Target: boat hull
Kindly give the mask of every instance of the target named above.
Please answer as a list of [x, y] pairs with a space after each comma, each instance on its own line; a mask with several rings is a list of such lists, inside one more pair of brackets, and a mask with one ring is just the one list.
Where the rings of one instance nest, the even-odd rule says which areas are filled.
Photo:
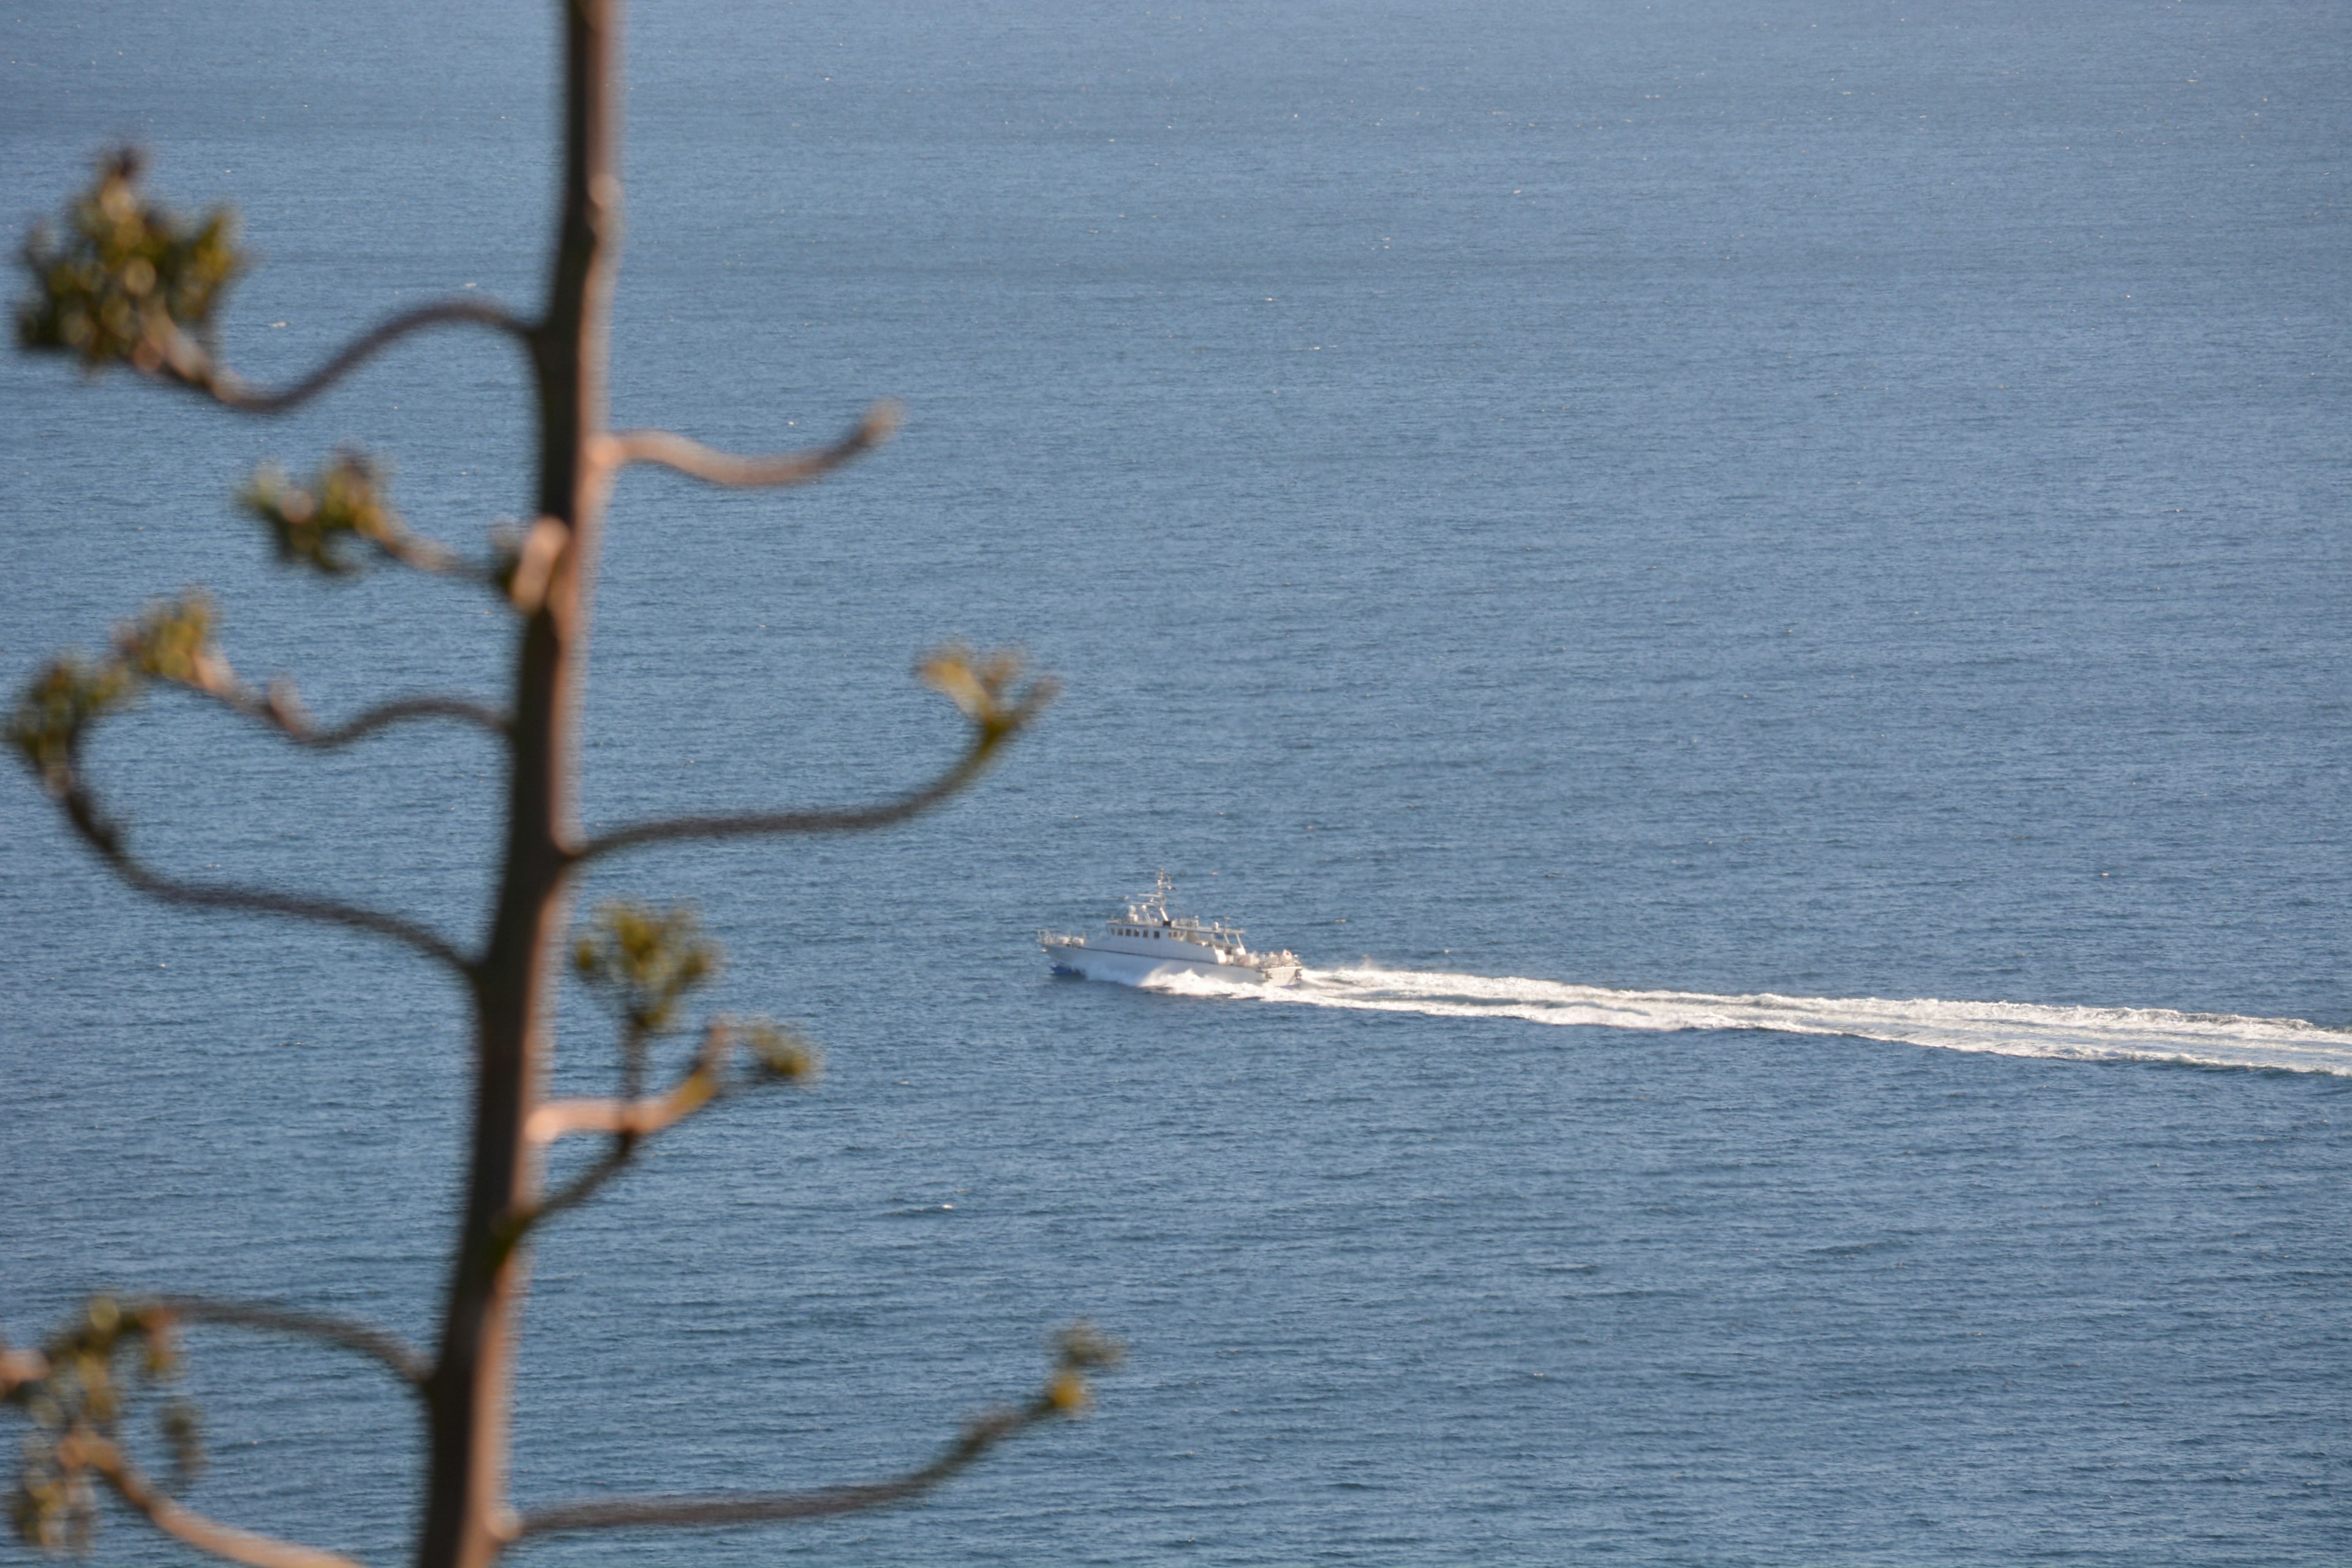
[[1046, 941], [1041, 944], [1055, 973], [1132, 985], [1189, 973], [1236, 984], [1286, 985], [1297, 981], [1299, 970], [1294, 965], [1269, 966], [1264, 969], [1208, 962], [1130, 953], [1086, 946], [1083, 942]]

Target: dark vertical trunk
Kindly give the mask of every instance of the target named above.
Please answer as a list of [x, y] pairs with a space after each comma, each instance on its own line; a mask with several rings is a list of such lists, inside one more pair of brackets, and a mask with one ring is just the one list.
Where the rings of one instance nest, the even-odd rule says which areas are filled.
[[606, 417], [606, 332], [621, 192], [612, 155], [617, 110], [619, 0], [565, 0], [563, 204], [548, 308], [534, 342], [541, 417], [540, 515], [566, 531], [543, 601], [527, 616], [520, 653], [505, 852], [490, 936], [476, 978], [477, 1068], [474, 1128], [465, 1210], [429, 1397], [430, 1463], [418, 1560], [423, 1568], [488, 1568], [504, 1545], [511, 1362], [525, 1266], [523, 1251], [501, 1246], [500, 1229], [536, 1199], [539, 1175], [522, 1129], [540, 1092], [551, 1049], [551, 949], [563, 921], [567, 869], [562, 847], [573, 837], [574, 783], [582, 658], [604, 485], [594, 454]]

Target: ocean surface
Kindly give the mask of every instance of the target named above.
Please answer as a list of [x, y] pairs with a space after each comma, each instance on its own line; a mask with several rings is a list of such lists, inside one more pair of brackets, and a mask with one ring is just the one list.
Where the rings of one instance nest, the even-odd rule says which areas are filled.
[[[587, 819], [873, 798], [926, 777], [961, 736], [909, 666], [939, 642], [1019, 643], [1066, 688], [1040, 731], [968, 797], [887, 835], [652, 852], [602, 868], [584, 896], [693, 900], [730, 953], [709, 1005], [800, 1020], [828, 1049], [822, 1089], [731, 1100], [681, 1128], [539, 1250], [518, 1400], [517, 1500], [860, 1480], [921, 1462], [972, 1412], [1034, 1387], [1054, 1328], [1084, 1317], [1129, 1346], [1092, 1420], [1038, 1433], [916, 1507], [812, 1527], [551, 1539], [530, 1563], [2258, 1564], [2352, 1562], [2352, 26], [2329, 4], [731, 5], [683, 0], [634, 16], [614, 416], [751, 451], [825, 440], [886, 395], [909, 410], [892, 447], [814, 490], [725, 494], [639, 471], [614, 496], [584, 742]], [[461, 997], [404, 953], [341, 933], [147, 908], [98, 871], [14, 768], [0, 790], [0, 1330], [21, 1343], [98, 1287], [277, 1297], [430, 1333], [457, 1175], [467, 1045]], [[110, 140], [136, 139], [177, 202], [236, 201], [263, 265], [236, 288], [225, 342], [252, 377], [292, 374], [382, 311], [457, 291], [536, 301], [553, 183], [550, 6], [92, 4], [0, 10], [0, 219], [53, 212]], [[509, 623], [472, 590], [389, 574], [326, 586], [280, 574], [228, 497], [260, 458], [306, 468], [348, 440], [389, 456], [412, 524], [468, 549], [528, 505], [528, 404], [509, 350], [460, 332], [409, 343], [296, 417], [259, 422], [12, 353], [0, 362], [0, 666], [12, 682], [163, 592], [210, 584], [240, 670], [292, 675], [322, 716], [417, 689], [499, 695]], [[159, 866], [321, 889], [478, 931], [498, 759], [470, 734], [410, 727], [323, 760], [160, 697], [104, 732], [92, 764]], [[215, 1459], [191, 1500], [222, 1517], [389, 1563], [404, 1553], [417, 1433], [387, 1380], [352, 1358], [212, 1330], [191, 1340]], [[1051, 980], [1034, 932], [1095, 923], [1167, 868], [1185, 906], [1305, 959], [1295, 992]], [[562, 1084], [610, 1081], [609, 1030], [571, 995]], [[118, 1519], [98, 1562], [194, 1561]]]

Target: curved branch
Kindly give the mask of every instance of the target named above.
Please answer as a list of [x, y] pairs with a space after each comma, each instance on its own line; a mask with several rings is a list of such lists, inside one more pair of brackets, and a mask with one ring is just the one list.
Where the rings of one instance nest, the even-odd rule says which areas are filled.
[[900, 425], [903, 411], [896, 402], [877, 403], [852, 431], [830, 447], [793, 453], [749, 458], [720, 452], [683, 436], [662, 430], [632, 430], [607, 436], [600, 449], [600, 461], [614, 468], [637, 463], [650, 463], [667, 467], [714, 484], [731, 487], [783, 487], [813, 482], [887, 441]]
[[676, 818], [617, 829], [565, 849], [568, 860], [576, 865], [629, 847], [666, 841], [866, 830], [903, 821], [947, 798], [979, 777], [1008, 741], [1029, 726], [1059, 689], [1051, 677], [1039, 677], [1020, 686], [1024, 659], [1015, 649], [1000, 649], [982, 658], [959, 644], [938, 650], [916, 667], [919, 679], [953, 700], [972, 725], [971, 741], [963, 757], [931, 784], [879, 805], [839, 810], [707, 816]]
[[120, 1498], [164, 1532], [194, 1548], [252, 1568], [361, 1568], [352, 1559], [221, 1523], [180, 1504], [150, 1483], [112, 1442], [90, 1437], [75, 1439], [80, 1450], [77, 1457], [101, 1474]]
[[982, 731], [962, 758], [933, 783], [887, 803], [871, 807], [776, 813], [688, 816], [634, 825], [592, 837], [571, 853], [573, 864], [582, 864], [622, 851], [661, 842], [782, 835], [808, 835], [871, 829], [904, 821], [943, 801], [973, 782], [987, 768], [1004, 736]]
[[173, 377], [237, 411], [262, 414], [283, 412], [310, 399], [391, 343], [419, 331], [447, 324], [478, 324], [504, 331], [528, 349], [535, 347], [532, 327], [491, 300], [461, 299], [440, 301], [395, 314], [351, 342], [310, 374], [287, 388], [274, 392], [251, 387], [229, 371], [213, 365], [206, 355], [184, 367], [181, 354], [173, 354], [165, 363]]
[[408, 1384], [421, 1387], [430, 1375], [431, 1364], [423, 1354], [389, 1331], [353, 1320], [289, 1310], [270, 1304], [188, 1297], [161, 1297], [153, 1305], [181, 1320], [286, 1332], [320, 1341], [373, 1358]]
[[[152, 603], [138, 620], [119, 625], [114, 637], [116, 658], [98, 677], [132, 682], [152, 679], [212, 700], [245, 717], [270, 725], [299, 745], [323, 749], [341, 746], [394, 723], [421, 718], [449, 718], [470, 723], [505, 739], [511, 736], [511, 725], [506, 714], [467, 699], [429, 695], [394, 700], [364, 710], [343, 724], [321, 731], [309, 717], [291, 681], [279, 677], [263, 692], [240, 680], [211, 638], [215, 611], [207, 595], [191, 588], [175, 599]], [[55, 659], [42, 680], [71, 679]], [[69, 749], [81, 743], [78, 733], [67, 741]]]
[[494, 566], [474, 563], [449, 547], [425, 536], [404, 532], [394, 537], [373, 541], [376, 551], [385, 558], [424, 574], [479, 582], [497, 587], [497, 573]]
[[968, 1423], [957, 1440], [929, 1464], [887, 1480], [798, 1492], [717, 1494], [709, 1496], [656, 1496], [578, 1500], [523, 1514], [514, 1531], [518, 1537], [603, 1529], [779, 1522], [826, 1517], [883, 1507], [915, 1498], [944, 1482], [982, 1458], [990, 1448], [1028, 1427], [1072, 1410], [1071, 1403], [1057, 1383], [1023, 1406], [997, 1410]]
[[73, 826], [128, 886], [164, 901], [193, 907], [243, 910], [332, 924], [389, 937], [446, 965], [471, 983], [473, 965], [446, 940], [427, 927], [398, 916], [334, 900], [236, 887], [184, 881], [154, 873], [134, 858], [123, 845], [120, 829], [100, 814], [92, 798], [78, 782], [64, 790], [61, 802]]
[[603, 1132], [617, 1137], [644, 1138], [666, 1130], [717, 1098], [714, 1073], [699, 1064], [667, 1094], [653, 1100], [578, 1099], [551, 1101], [541, 1105], [526, 1119], [524, 1138], [541, 1145], [576, 1132]]
[[297, 744], [314, 749], [331, 749], [343, 746], [394, 724], [418, 719], [445, 718], [469, 723], [504, 740], [512, 732], [507, 715], [486, 705], [463, 699], [428, 696], [396, 700], [368, 709], [340, 725], [320, 731], [302, 710], [289, 685], [274, 685], [266, 699], [254, 699], [247, 692], [239, 699], [223, 698], [237, 710], [273, 725]]
[[707, 1030], [691, 1066], [664, 1095], [649, 1099], [572, 1099], [543, 1103], [527, 1117], [522, 1133], [527, 1142], [541, 1148], [575, 1131], [607, 1132], [613, 1141], [604, 1156], [576, 1174], [566, 1185], [510, 1216], [500, 1231], [500, 1246], [509, 1250], [540, 1223], [584, 1202], [631, 1163], [640, 1142], [687, 1119], [719, 1097], [722, 1090], [721, 1074], [736, 1040], [732, 1027], [716, 1021]]

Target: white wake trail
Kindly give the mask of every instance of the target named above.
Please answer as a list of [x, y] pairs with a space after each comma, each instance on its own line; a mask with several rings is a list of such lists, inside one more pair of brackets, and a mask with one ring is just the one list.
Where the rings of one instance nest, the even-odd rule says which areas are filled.
[[1929, 999], [1833, 998], [1617, 990], [1531, 979], [1361, 967], [1306, 971], [1297, 985], [1285, 988], [1228, 984], [1186, 973], [1153, 980], [1150, 988], [1181, 994], [1255, 999], [1268, 1003], [1644, 1030], [1740, 1029], [1859, 1037], [1922, 1047], [2023, 1057], [2086, 1060], [2142, 1060], [2352, 1075], [2352, 1031], [2324, 1028], [2301, 1020], [2193, 1014], [2158, 1009], [2075, 1007]]

